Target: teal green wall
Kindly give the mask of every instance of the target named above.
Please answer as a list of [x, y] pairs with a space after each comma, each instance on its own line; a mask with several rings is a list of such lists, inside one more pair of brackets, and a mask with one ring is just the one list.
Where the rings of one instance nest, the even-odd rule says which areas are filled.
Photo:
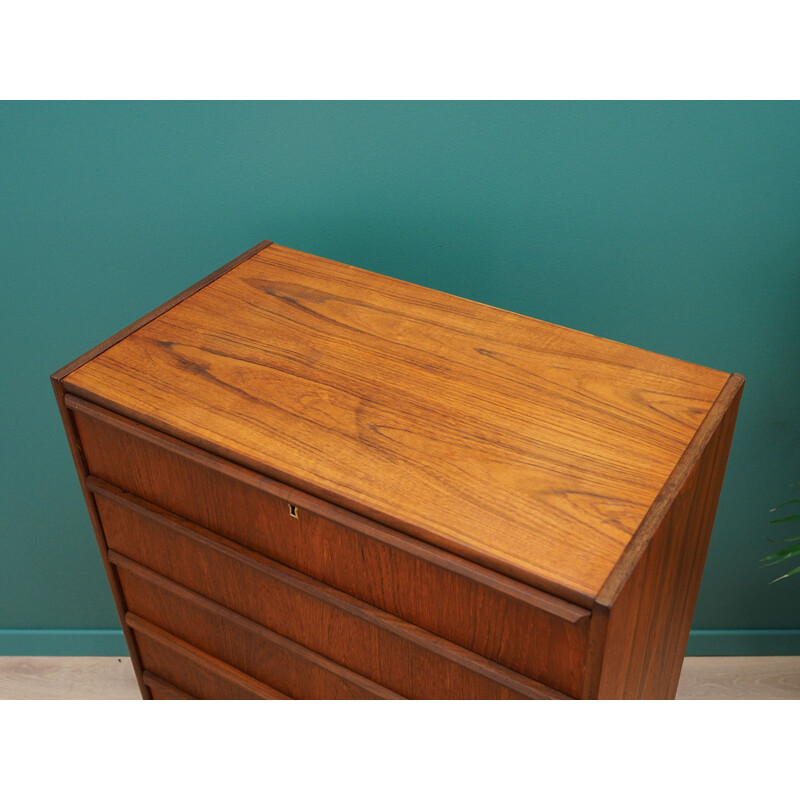
[[800, 652], [800, 578], [769, 586], [773, 573], [758, 569], [758, 558], [770, 551], [767, 509], [789, 496], [800, 469], [800, 103], [251, 103], [0, 103], [0, 223], [3, 410], [0, 561], [0, 653], [113, 653], [125, 650], [49, 384], [51, 372], [263, 238], [574, 328], [745, 376], [745, 392], [689, 648], [694, 653]]

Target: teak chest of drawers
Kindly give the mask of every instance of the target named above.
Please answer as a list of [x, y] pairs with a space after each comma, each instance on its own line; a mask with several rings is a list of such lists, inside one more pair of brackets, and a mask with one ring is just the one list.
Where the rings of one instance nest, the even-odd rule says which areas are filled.
[[672, 698], [675, 694], [743, 384], [741, 376], [710, 370], [264, 242], [53, 375], [53, 386], [144, 698]]

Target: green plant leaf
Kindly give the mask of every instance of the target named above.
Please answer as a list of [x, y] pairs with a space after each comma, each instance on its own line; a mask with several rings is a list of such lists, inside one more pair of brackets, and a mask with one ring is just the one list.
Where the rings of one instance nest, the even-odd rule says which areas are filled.
[[796, 555], [800, 555], [800, 542], [798, 542], [769, 555], [760, 559], [768, 564], [778, 563]]
[[[775, 565], [800, 554], [800, 536], [776, 540], [767, 538], [772, 543], [792, 544], [760, 559], [762, 568]], [[800, 514], [792, 514], [775, 519], [769, 520], [770, 524], [793, 522], [800, 522]], [[770, 509], [770, 513], [794, 505], [800, 505], [800, 498], [795, 497]], [[770, 582], [774, 583], [796, 574], [800, 573], [799, 565]], [[795, 481], [792, 486], [800, 486], [800, 481]]]
[[771, 584], [777, 583], [776, 582], [784, 579], [800, 572], [800, 566], [799, 566], [792, 569], [792, 570], [778, 578], [774, 579]]
[[777, 510], [793, 504], [800, 504], [800, 499], [793, 499], [778, 505], [770, 509], [770, 513]]
[[781, 555], [775, 554], [765, 557], [762, 561], [764, 562], [764, 566], [771, 566], [782, 562], [799, 554], [798, 552], [789, 553]]

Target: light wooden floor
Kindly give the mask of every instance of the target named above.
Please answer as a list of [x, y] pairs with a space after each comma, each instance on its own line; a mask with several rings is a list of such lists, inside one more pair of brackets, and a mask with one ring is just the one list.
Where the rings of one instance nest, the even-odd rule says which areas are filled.
[[[0, 699], [141, 699], [129, 658], [35, 657], [0, 657]], [[689, 658], [685, 660], [678, 692], [678, 699], [800, 699], [800, 657], [715, 657], [711, 658]]]

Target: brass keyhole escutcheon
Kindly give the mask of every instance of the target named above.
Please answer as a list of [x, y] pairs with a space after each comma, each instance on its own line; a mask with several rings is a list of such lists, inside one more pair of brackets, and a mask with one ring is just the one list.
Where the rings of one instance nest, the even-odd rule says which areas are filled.
[[288, 504], [289, 512], [290, 516], [296, 519], [299, 519], [298, 509], [296, 505], [290, 503]]

